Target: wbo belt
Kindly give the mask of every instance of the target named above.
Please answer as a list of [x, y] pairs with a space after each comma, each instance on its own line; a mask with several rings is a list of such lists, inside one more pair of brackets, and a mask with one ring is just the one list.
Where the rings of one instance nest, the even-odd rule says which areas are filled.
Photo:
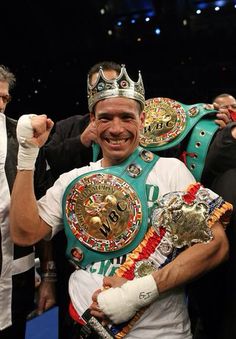
[[146, 179], [149, 173], [159, 158], [150, 151], [138, 147], [128, 159], [118, 166], [114, 166], [81, 175], [70, 183], [65, 192], [63, 198], [63, 215], [66, 235], [67, 237], [67, 255], [75, 265], [84, 268], [91, 263], [121, 256], [130, 252], [141, 242], [148, 228], [148, 212], [146, 190]]

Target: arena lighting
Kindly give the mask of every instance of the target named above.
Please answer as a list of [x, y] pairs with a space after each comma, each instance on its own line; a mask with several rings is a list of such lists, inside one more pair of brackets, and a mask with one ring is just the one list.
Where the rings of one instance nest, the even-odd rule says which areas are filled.
[[197, 9], [201, 10], [211, 7], [222, 7], [226, 5], [227, 3], [227, 1], [225, 0], [218, 0], [216, 1], [204, 1], [197, 3], [196, 8], [197, 6]]
[[215, 1], [214, 4], [216, 7], [221, 7], [227, 4], [225, 3], [228, 1], [224, 0], [217, 0], [219, 1]]

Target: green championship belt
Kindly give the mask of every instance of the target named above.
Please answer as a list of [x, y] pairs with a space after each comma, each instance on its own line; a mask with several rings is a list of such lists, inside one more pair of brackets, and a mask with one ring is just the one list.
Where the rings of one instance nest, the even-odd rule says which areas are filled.
[[[71, 182], [64, 193], [63, 200], [63, 214], [66, 236], [67, 234], [67, 255], [75, 265], [83, 268], [92, 263], [117, 257], [128, 253], [138, 246], [146, 233], [148, 226], [148, 207], [146, 189], [146, 179], [150, 171], [158, 160], [158, 157], [149, 151], [139, 147], [128, 159], [118, 166], [114, 166], [96, 171], [93, 171], [80, 176]], [[158, 194], [153, 198], [156, 199]]]
[[214, 119], [211, 118], [207, 119], [202, 119], [193, 127], [191, 135], [189, 139], [186, 151], [186, 164], [189, 170], [190, 170], [197, 181], [200, 181], [208, 149], [213, 136], [218, 129], [218, 125], [214, 121]]
[[[213, 117], [217, 111], [212, 108], [212, 105], [201, 103], [190, 105], [186, 105], [172, 99], [159, 97], [147, 100], [144, 110], [146, 116], [143, 131], [141, 132], [140, 145], [151, 151], [156, 152], [172, 148], [180, 144], [185, 139], [187, 135], [194, 134], [189, 139], [186, 151], [186, 155], [191, 154], [191, 158], [186, 160], [186, 164], [197, 180], [200, 180], [207, 151], [212, 138], [218, 127]], [[201, 147], [198, 147], [200, 142]]]

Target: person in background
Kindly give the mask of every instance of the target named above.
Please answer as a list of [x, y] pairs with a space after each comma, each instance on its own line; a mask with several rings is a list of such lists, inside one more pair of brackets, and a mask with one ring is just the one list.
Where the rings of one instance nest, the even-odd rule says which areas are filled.
[[229, 117], [232, 121], [236, 121], [236, 99], [231, 94], [225, 93], [224, 93], [217, 95], [213, 100], [213, 104], [216, 108], [220, 110], [221, 109], [227, 110], [228, 115]]
[[[18, 145], [16, 134], [17, 121], [5, 115], [5, 110], [11, 98], [10, 92], [14, 86], [16, 81], [15, 76], [6, 66], [0, 64], [0, 183], [0, 278], [0, 339], [7, 339], [18, 338], [25, 339], [26, 323], [28, 314], [34, 309], [35, 279], [35, 262], [34, 247], [30, 246], [22, 247], [14, 245], [10, 237], [9, 218], [10, 201], [12, 188], [16, 173]], [[45, 291], [44, 298], [46, 304], [49, 296]], [[48, 306], [52, 307], [50, 301]]]
[[236, 238], [236, 218], [235, 214], [236, 200], [236, 125], [234, 114], [236, 111], [236, 100], [231, 94], [221, 94], [212, 100], [216, 108], [219, 109], [218, 116], [220, 120], [224, 114], [224, 121], [221, 120], [221, 129], [218, 130], [208, 150], [205, 165], [202, 176], [202, 183], [231, 203], [234, 208], [231, 217], [230, 223], [227, 228], [226, 232], [229, 242], [229, 259], [214, 270], [195, 282], [191, 287], [190, 301], [197, 311], [199, 317], [195, 332], [194, 339], [231, 339], [236, 337], [236, 326], [235, 322], [236, 314], [236, 270], [235, 266], [236, 258], [236, 252], [235, 248]]
[[[35, 161], [40, 147], [46, 142], [53, 124], [51, 120], [44, 115], [35, 117], [23, 116], [19, 119], [18, 128], [19, 137], [23, 142], [19, 150], [17, 177], [14, 184], [11, 208], [11, 235], [14, 240], [23, 245], [33, 244], [43, 238], [52, 236], [65, 227], [68, 242], [67, 253], [72, 261], [81, 268], [74, 271], [70, 278], [69, 288], [71, 300], [74, 308], [81, 317], [89, 305], [93, 314], [102, 319], [106, 316], [114, 324], [119, 324], [130, 320], [139, 310], [143, 309], [137, 322], [129, 328], [128, 338], [140, 337], [144, 334], [148, 337], [188, 339], [192, 338], [183, 287], [188, 282], [216, 266], [227, 257], [228, 245], [224, 229], [218, 217], [231, 207], [214, 193], [202, 188], [200, 184], [193, 184], [183, 193], [183, 189], [195, 180], [183, 163], [176, 159], [159, 158], [150, 152], [150, 157], [144, 156], [139, 146], [139, 133], [143, 126], [145, 116], [143, 110], [145, 102], [141, 73], [137, 82], [132, 82], [123, 65], [119, 76], [114, 72], [109, 73], [100, 69], [95, 82], [88, 82], [88, 94], [91, 119], [96, 125], [98, 142], [102, 150], [103, 158], [82, 168], [73, 170], [60, 176], [44, 197], [37, 202], [33, 192], [33, 174]], [[208, 226], [206, 216], [200, 217], [199, 223], [189, 214], [179, 214], [177, 219], [181, 252], [177, 255], [174, 243], [174, 229], [166, 233], [164, 222], [167, 216], [163, 215], [186, 203], [186, 207], [202, 201], [209, 207], [211, 222]], [[185, 223], [185, 217], [193, 224], [193, 228], [203, 227], [207, 238], [199, 239], [199, 243], [191, 244], [196, 241], [195, 235], [185, 238], [189, 222]], [[157, 229], [147, 229], [148, 215], [157, 196], [167, 208], [152, 215], [152, 223]], [[71, 254], [74, 247], [81, 251], [81, 261], [74, 260]], [[140, 168], [139, 174], [127, 169], [132, 162]], [[134, 226], [140, 224], [137, 235], [131, 224], [130, 214], [134, 219]], [[173, 200], [173, 192], [179, 203], [170, 207]], [[93, 293], [104, 285], [111, 288]], [[115, 277], [102, 279], [107, 275], [112, 275], [116, 272]], [[215, 211], [216, 205], [220, 213], [216, 216]], [[25, 213], [21, 213], [22, 207], [26, 208]], [[128, 274], [123, 277], [122, 272]]]

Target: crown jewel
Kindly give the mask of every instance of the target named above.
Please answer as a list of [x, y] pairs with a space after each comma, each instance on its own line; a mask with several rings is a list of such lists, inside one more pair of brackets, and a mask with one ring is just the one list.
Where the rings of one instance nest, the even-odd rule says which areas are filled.
[[132, 81], [128, 74], [126, 70], [125, 65], [122, 64], [120, 74], [114, 79], [107, 79], [103, 71], [102, 66], [98, 73], [98, 77], [94, 85], [90, 85], [89, 78], [87, 84], [88, 101], [89, 111], [92, 112], [93, 108], [98, 101], [109, 98], [116, 97], [124, 97], [136, 100], [141, 104], [142, 111], [145, 104], [145, 93], [141, 73], [139, 70], [139, 76], [137, 82]]

